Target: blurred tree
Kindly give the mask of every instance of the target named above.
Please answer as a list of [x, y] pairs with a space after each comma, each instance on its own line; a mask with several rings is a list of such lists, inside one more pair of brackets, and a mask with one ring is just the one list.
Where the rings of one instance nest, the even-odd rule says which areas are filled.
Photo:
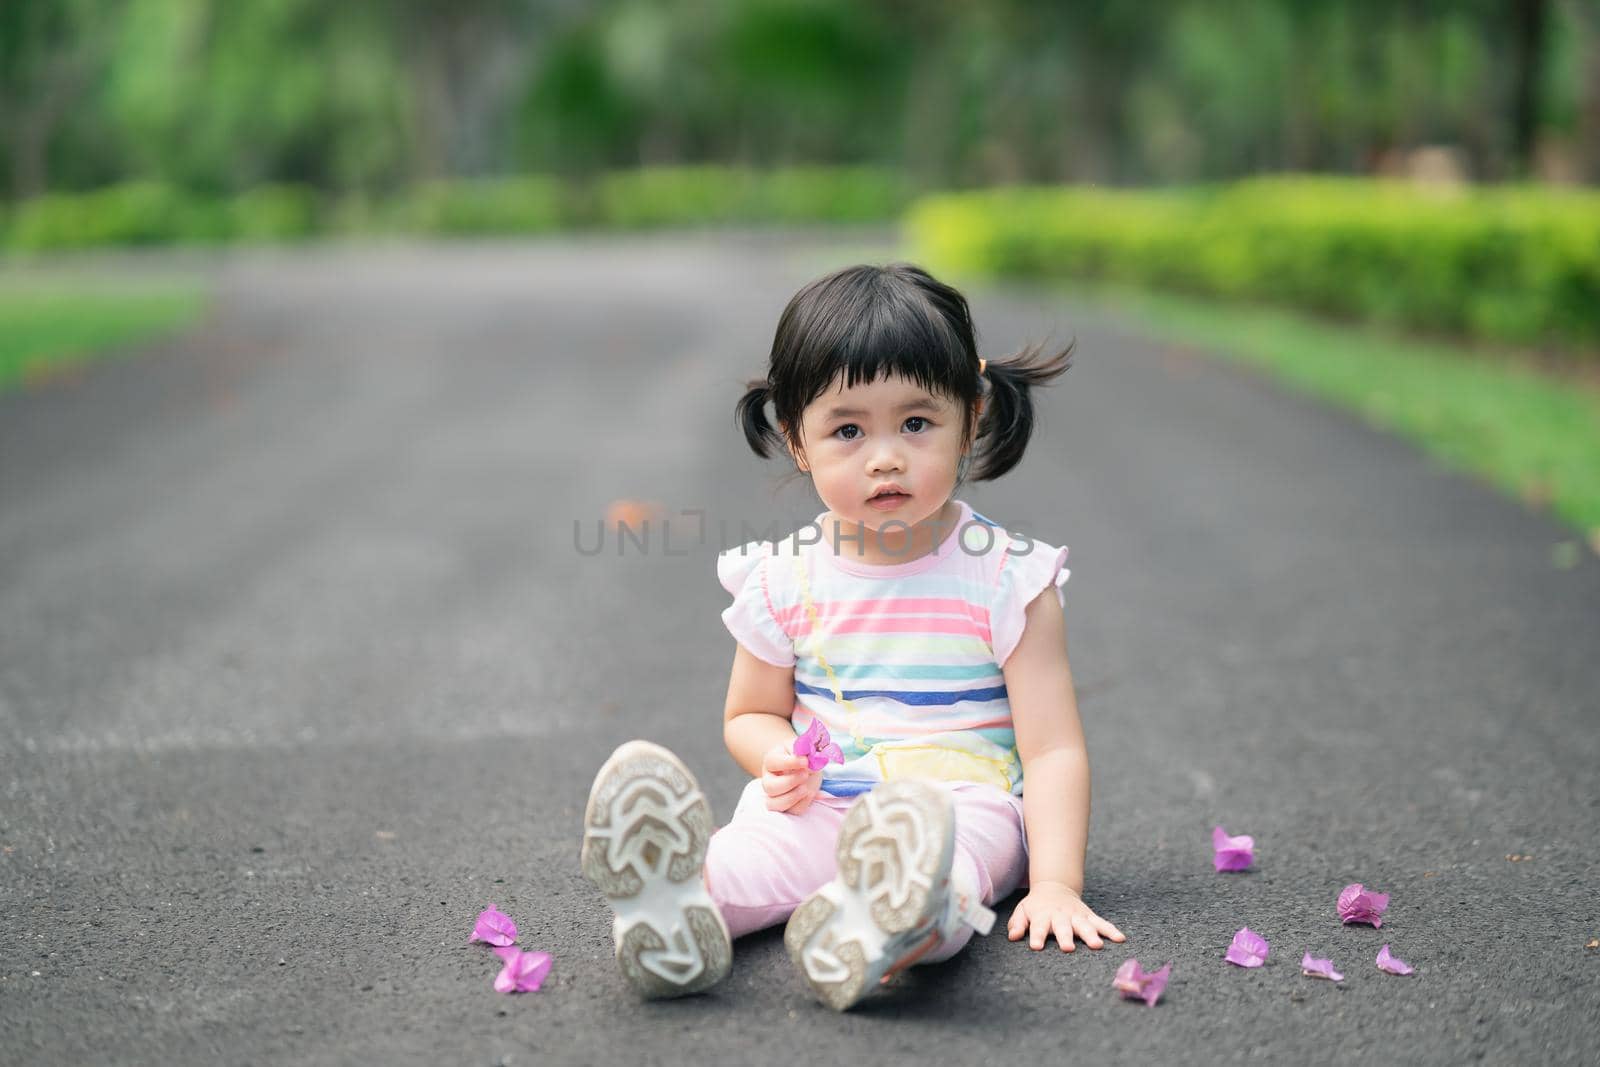
[[1544, 54], [1549, 13], [1547, 0], [1508, 0], [1507, 11], [1511, 39], [1512, 83], [1509, 119], [1513, 164], [1517, 173], [1524, 176], [1531, 170], [1540, 111], [1541, 68]]
[[410, 76], [410, 131], [413, 175], [424, 178], [503, 172], [512, 162], [511, 139], [503, 133], [513, 125], [517, 91], [527, 82], [539, 53], [539, 36], [557, 21], [582, 7], [581, 0], [393, 0], [384, 7], [394, 26], [405, 70]]
[[533, 170], [574, 174], [643, 163], [720, 161], [752, 163], [867, 162], [905, 167], [922, 186], [1021, 181], [1189, 182], [1278, 169], [1356, 171], [1399, 167], [1417, 146], [1447, 146], [1480, 178], [1527, 173], [1543, 143], [1600, 177], [1600, 0], [1268, 0], [1222, 5], [1195, 0], [879, 0], [289, 0], [0, 0], [0, 166], [10, 198], [128, 178], [156, 178], [201, 193], [235, 190], [266, 182], [301, 182], [328, 190], [387, 190], [421, 179]]
[[49, 186], [49, 157], [54, 137], [90, 89], [108, 43], [102, 6], [92, 0], [5, 0], [0, 5], [0, 150], [6, 162], [10, 197], [19, 198], [42, 194]]
[[1600, 183], [1600, 4], [1592, 0], [1571, 0], [1565, 7], [1579, 39], [1576, 50], [1579, 57], [1575, 91], [1577, 113], [1576, 132], [1576, 154], [1580, 177], [1591, 183]]
[[207, 191], [233, 190], [268, 181], [303, 182], [324, 187], [377, 186], [404, 173], [406, 84], [398, 58], [388, 45], [381, 5], [365, 0], [329, 5], [316, 0], [127, 0], [109, 72], [107, 104], [122, 129], [132, 172]]

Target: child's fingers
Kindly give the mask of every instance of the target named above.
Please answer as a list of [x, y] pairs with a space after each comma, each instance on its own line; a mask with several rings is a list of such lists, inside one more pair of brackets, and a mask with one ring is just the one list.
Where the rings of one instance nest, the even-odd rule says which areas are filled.
[[1064, 915], [1057, 915], [1054, 919], [1052, 925], [1058, 944], [1063, 952], [1075, 952], [1074, 929], [1071, 920]]
[[1015, 942], [1026, 932], [1028, 923], [1024, 907], [1019, 904], [1010, 917], [1008, 921], [1007, 929], [1008, 939]]
[[769, 797], [781, 795], [792, 791], [798, 783], [803, 783], [804, 779], [792, 773], [781, 773], [769, 771], [761, 779], [763, 788]]
[[1103, 943], [1095, 929], [1090, 916], [1081, 915], [1074, 918], [1071, 922], [1072, 931], [1078, 935], [1090, 949], [1098, 950], [1103, 947]]
[[1096, 916], [1095, 920], [1098, 925], [1100, 932], [1115, 942], [1121, 942], [1125, 940], [1125, 935], [1113, 924]]
[[799, 784], [778, 795], [769, 795], [767, 805], [770, 810], [784, 811], [788, 810], [812, 794], [807, 788], [807, 784], [802, 778]]

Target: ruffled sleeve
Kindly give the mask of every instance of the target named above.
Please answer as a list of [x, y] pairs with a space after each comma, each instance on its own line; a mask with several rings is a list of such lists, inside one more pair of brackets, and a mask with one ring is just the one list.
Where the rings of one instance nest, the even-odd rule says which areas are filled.
[[1027, 605], [1045, 589], [1054, 585], [1059, 602], [1065, 607], [1064, 585], [1071, 572], [1064, 565], [1068, 557], [1068, 549], [1033, 541], [1029, 552], [1020, 555], [1008, 549], [998, 576], [991, 608], [991, 638], [997, 662], [1003, 665], [1020, 641], [1025, 626]]
[[771, 542], [757, 541], [721, 552], [717, 559], [718, 578], [725, 589], [735, 597], [733, 603], [721, 613], [723, 621], [736, 640], [755, 656], [776, 666], [789, 667], [796, 663], [792, 640], [774, 617], [768, 581], [767, 569], [773, 548]]

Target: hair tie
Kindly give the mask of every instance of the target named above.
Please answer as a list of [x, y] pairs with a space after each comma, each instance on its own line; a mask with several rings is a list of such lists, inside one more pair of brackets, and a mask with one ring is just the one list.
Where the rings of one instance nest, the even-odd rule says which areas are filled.
[[979, 375], [984, 375], [986, 368], [986, 358], [980, 358], [979, 365]]

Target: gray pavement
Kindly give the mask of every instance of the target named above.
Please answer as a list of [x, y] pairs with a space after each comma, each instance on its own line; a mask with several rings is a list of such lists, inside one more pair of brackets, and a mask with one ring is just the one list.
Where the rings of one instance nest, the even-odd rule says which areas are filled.
[[[732, 422], [742, 378], [761, 372], [778, 313], [797, 285], [826, 268], [882, 253], [884, 234], [680, 236], [254, 252], [189, 263], [215, 278], [219, 303], [200, 330], [0, 403], [0, 1063], [746, 1063], [793, 1057], [887, 1063], [1232, 1061], [1592, 1062], [1600, 1045], [1600, 862], [1600, 564], [1555, 569], [1550, 546], [1570, 533], [1351, 418], [1083, 308], [1020, 289], [972, 291], [985, 354], [995, 359], [1034, 336], [1078, 337], [1079, 364], [1041, 399], [1041, 427], [1019, 471], [963, 493], [981, 512], [1072, 548], [1068, 635], [1095, 775], [1087, 897], [1131, 936], [1123, 947], [1037, 954], [996, 934], [844, 1018], [806, 999], [773, 931], [740, 941], [728, 983], [687, 1002], [636, 1003], [610, 964], [608, 913], [577, 867], [581, 807], [595, 767], [623, 739], [648, 736], [683, 754], [726, 819], [743, 780], [719, 740], [731, 651], [711, 556], [746, 523], [799, 525], [821, 509], [802, 483], [774, 492], [780, 468], [749, 456]], [[707, 512], [705, 544], [686, 515], [672, 524], [673, 550], [580, 555], [572, 531], [620, 498]], [[499, 961], [465, 940], [477, 911], [492, 900], [556, 961], [542, 992], [506, 998], [489, 988]], [[1128, 957], [1175, 966], [1165, 999], [1154, 1011], [1116, 997], [1110, 975]], [[1333, 899], [1352, 880], [1393, 894], [1383, 930], [1339, 926]], [[1253, 873], [1213, 874], [1208, 837], [1215, 822], [1258, 839]], [[1269, 965], [1248, 973], [1221, 962], [1233, 930], [1246, 923], [1273, 943]], [[1348, 977], [1338, 986], [1299, 975], [1302, 951], [1332, 957]], [[1371, 961], [1384, 941], [1419, 969], [1410, 979], [1381, 975]]]

